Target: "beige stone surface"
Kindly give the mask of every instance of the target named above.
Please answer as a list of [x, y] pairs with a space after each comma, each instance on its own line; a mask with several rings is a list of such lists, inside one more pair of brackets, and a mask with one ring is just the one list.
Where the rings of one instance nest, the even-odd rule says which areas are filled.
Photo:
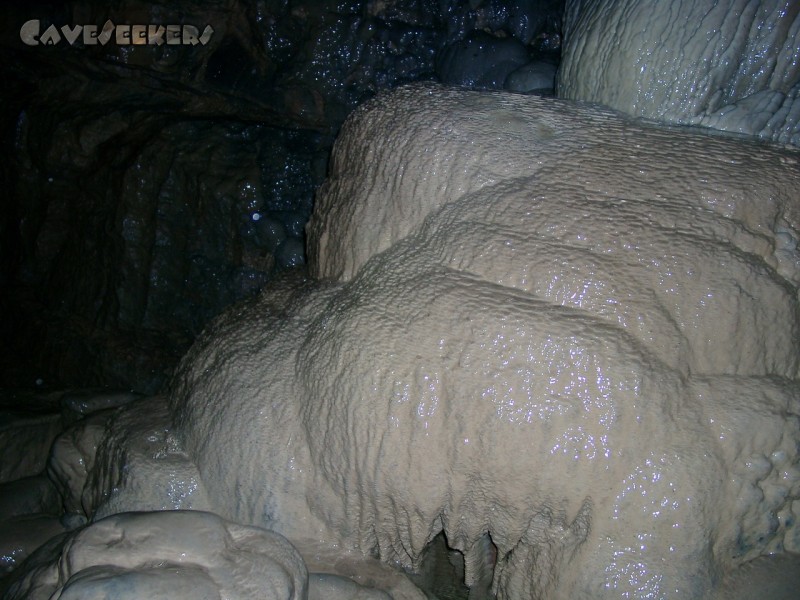
[[714, 594], [721, 578], [760, 555], [798, 547], [797, 518], [800, 393], [798, 383], [798, 154], [750, 142], [631, 121], [612, 112], [565, 101], [417, 86], [396, 91], [362, 107], [341, 132], [327, 188], [322, 190], [309, 234], [313, 269], [324, 281], [283, 280], [254, 302], [231, 311], [212, 326], [181, 363], [172, 395], [179, 430], [208, 490], [212, 510], [242, 523], [267, 524], [291, 539], [318, 539], [411, 568], [418, 567], [427, 543], [443, 530], [451, 547], [465, 553], [468, 584], [484, 581], [486, 568], [500, 598], [704, 598]]
[[212, 514], [194, 511], [164, 511], [144, 513], [122, 513], [100, 521], [71, 535], [64, 544], [56, 547], [10, 589], [5, 598], [18, 599], [59, 598], [63, 600], [170, 598], [191, 600], [224, 598], [231, 600], [296, 600], [305, 599], [307, 594], [307, 573], [302, 559], [288, 541], [269, 531], [229, 523]]
[[56, 439], [48, 465], [48, 474], [61, 490], [65, 512], [96, 520], [120, 512], [190, 509], [203, 510], [209, 506], [196, 468], [176, 437], [165, 398], [157, 396], [138, 400], [118, 410], [98, 413], [76, 423]]
[[800, 3], [783, 0], [721, 0], [711, 3], [688, 0], [567, 0], [564, 18], [564, 38], [557, 90], [558, 96], [603, 104], [633, 115], [675, 123], [699, 125], [756, 136], [779, 143], [800, 145], [800, 70], [798, 66], [798, 48], [800, 44]]

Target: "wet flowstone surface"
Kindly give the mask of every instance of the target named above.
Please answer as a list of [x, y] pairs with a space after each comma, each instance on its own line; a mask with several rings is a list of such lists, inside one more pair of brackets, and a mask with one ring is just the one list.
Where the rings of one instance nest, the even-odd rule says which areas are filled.
[[[0, 386], [0, 430], [0, 597], [129, 597], [306, 597], [310, 599], [534, 598], [793, 598], [800, 569], [798, 513], [798, 356], [798, 157], [795, 150], [625, 118], [616, 112], [551, 97], [562, 37], [571, 59], [558, 81], [589, 83], [624, 98], [615, 107], [638, 115], [636, 94], [648, 95], [646, 115], [743, 131], [777, 142], [795, 142], [798, 12], [750, 3], [744, 15], [720, 3], [695, 27], [674, 29], [698, 7], [690, 2], [671, 4], [668, 19], [645, 0], [570, 2], [562, 29], [559, 2], [186, 2], [178, 8], [132, 0], [110, 7], [91, 0], [56, 6], [15, 5], [1, 24], [0, 142], [9, 159], [0, 166], [5, 210], [0, 211]], [[197, 44], [132, 45], [59, 42], [56, 25], [156, 21], [203, 37]], [[696, 116], [690, 99], [666, 102], [676, 76], [696, 92], [711, 80], [710, 115]], [[605, 99], [564, 85], [578, 100]], [[677, 53], [689, 70], [675, 75]]]

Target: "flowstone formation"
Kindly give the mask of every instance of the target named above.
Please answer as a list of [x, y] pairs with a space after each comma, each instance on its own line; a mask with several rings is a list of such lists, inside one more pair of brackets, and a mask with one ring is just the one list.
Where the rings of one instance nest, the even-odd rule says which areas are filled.
[[449, 547], [464, 554], [467, 586], [503, 598], [711, 598], [750, 561], [774, 553], [789, 552], [787, 574], [797, 565], [800, 419], [798, 282], [800, 155], [747, 140], [631, 121], [608, 110], [544, 98], [411, 85], [361, 106], [343, 128], [308, 231], [313, 279], [284, 279], [249, 306], [240, 306], [214, 323], [183, 360], [173, 386], [172, 405], [180, 438], [198, 467], [212, 510], [233, 521], [269, 527], [295, 541], [320, 540], [414, 570], [421, 566], [427, 545], [443, 532]]
[[[448, 564], [473, 598], [530, 599], [793, 597], [800, 571], [800, 330], [798, 229], [800, 225], [800, 154], [739, 137], [639, 122], [605, 109], [556, 99], [415, 85], [379, 96], [357, 110], [343, 127], [308, 230], [311, 276], [288, 274], [214, 321], [180, 363], [168, 398], [63, 396], [61, 407], [75, 424], [57, 437], [47, 462], [49, 488], [29, 486], [30, 503], [49, 507], [57, 493], [67, 514], [40, 521], [40, 531], [68, 529], [45, 544], [0, 584], [0, 594], [11, 600], [111, 595], [190, 597], [347, 598], [417, 600], [424, 595], [398, 567], [435, 592], [436, 565]], [[16, 531], [3, 528], [3, 545], [10, 547]], [[49, 432], [48, 418], [34, 424]]]
[[22, 582], [28, 598], [58, 598], [62, 600], [84, 600], [106, 598], [121, 600], [181, 598], [247, 600], [251, 598], [284, 598], [288, 600], [304, 600], [308, 593], [307, 571], [301, 557], [288, 541], [271, 532], [226, 522], [215, 515], [198, 511], [119, 514], [108, 518], [73, 535], [61, 550], [55, 543], [46, 544], [38, 553], [50, 558], [45, 567], [33, 571]]
[[722, 0], [711, 3], [682, 0], [663, 2], [656, 0], [567, 0], [564, 21], [563, 59], [558, 74], [558, 96], [599, 103], [630, 114], [675, 123], [698, 125], [742, 133], [785, 144], [800, 145], [800, 71], [798, 59], [800, 44], [800, 4], [789, 0]]

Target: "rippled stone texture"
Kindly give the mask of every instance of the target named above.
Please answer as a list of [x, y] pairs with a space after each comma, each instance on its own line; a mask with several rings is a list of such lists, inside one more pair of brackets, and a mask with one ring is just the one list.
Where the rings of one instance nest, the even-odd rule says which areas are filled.
[[745, 140], [639, 123], [597, 108], [549, 99], [411, 86], [380, 97], [357, 111], [343, 129], [309, 230], [311, 267], [321, 281], [286, 278], [249, 306], [241, 306], [216, 322], [181, 363], [172, 399], [180, 431], [199, 468], [213, 511], [253, 525], [266, 521], [289, 538], [325, 540], [416, 569], [428, 543], [444, 530], [449, 546], [464, 553], [467, 585], [478, 587], [488, 579], [499, 598], [711, 597], [721, 580], [748, 561], [772, 552], [800, 550], [796, 511], [800, 490], [800, 428], [798, 255], [785, 236], [797, 239], [800, 212], [798, 155]]

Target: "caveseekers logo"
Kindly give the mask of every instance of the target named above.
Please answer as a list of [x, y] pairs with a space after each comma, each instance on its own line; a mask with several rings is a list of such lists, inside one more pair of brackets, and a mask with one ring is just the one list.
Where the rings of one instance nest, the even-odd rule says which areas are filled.
[[97, 25], [64, 25], [59, 28], [52, 24], [42, 32], [40, 20], [29, 20], [20, 27], [20, 37], [23, 43], [30, 46], [49, 45], [56, 45], [65, 40], [71, 47], [80, 39], [84, 45], [104, 45], [113, 40], [117, 45], [206, 45], [215, 31], [209, 24], [201, 31], [193, 25], [115, 25], [110, 19], [98, 30]]

